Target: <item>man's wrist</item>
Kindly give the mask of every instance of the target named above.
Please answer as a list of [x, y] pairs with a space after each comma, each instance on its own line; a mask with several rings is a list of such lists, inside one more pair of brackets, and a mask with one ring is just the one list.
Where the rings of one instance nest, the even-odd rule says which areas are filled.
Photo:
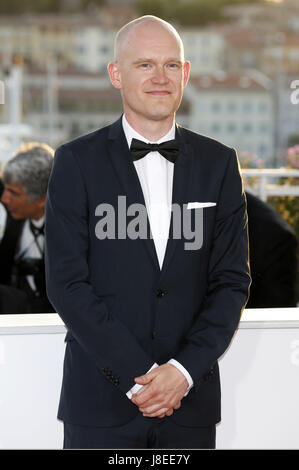
[[188, 383], [188, 387], [184, 396], [188, 396], [187, 395], [192, 387], [193, 387], [193, 382], [192, 378], [188, 372], [179, 362], [174, 359], [170, 359], [167, 363], [171, 364], [177, 368], [185, 377]]

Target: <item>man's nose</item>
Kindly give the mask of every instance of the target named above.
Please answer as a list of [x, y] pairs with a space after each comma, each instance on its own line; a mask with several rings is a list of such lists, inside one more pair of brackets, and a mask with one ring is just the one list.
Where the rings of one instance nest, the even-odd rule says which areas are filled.
[[154, 78], [153, 76], [153, 81], [156, 83], [162, 84], [167, 83], [168, 79], [166, 73], [166, 72], [163, 66], [157, 66], [155, 69]]

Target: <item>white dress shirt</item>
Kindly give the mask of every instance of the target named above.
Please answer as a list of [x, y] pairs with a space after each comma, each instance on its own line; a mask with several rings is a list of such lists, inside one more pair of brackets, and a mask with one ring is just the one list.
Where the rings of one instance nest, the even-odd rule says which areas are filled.
[[5, 208], [3, 204], [0, 201], [0, 243], [4, 236], [6, 225], [7, 217], [7, 213]]
[[[26, 219], [24, 223], [19, 245], [17, 248], [15, 255], [15, 260], [21, 256], [40, 259], [44, 250], [44, 237], [42, 234], [38, 235], [36, 241], [32, 232], [29, 225], [31, 219]], [[34, 276], [28, 275], [26, 278], [29, 284], [34, 291], [36, 290], [36, 286], [34, 280]], [[43, 226], [44, 220], [44, 216], [37, 220], [31, 220], [34, 225], [39, 228]]]
[[[143, 193], [150, 224], [151, 231], [160, 267], [162, 269], [164, 257], [168, 239], [171, 215], [172, 191], [174, 164], [162, 156], [159, 152], [149, 152], [145, 157], [133, 162], [139, 178]], [[122, 122], [129, 149], [133, 138], [140, 140], [147, 143], [161, 143], [175, 138], [175, 123], [168, 133], [156, 142], [152, 142], [146, 139], [135, 131], [129, 124], [123, 114]], [[188, 382], [188, 388], [185, 397], [193, 385], [193, 381], [187, 370], [176, 360], [171, 359], [167, 362], [178, 368], [184, 375]], [[127, 393], [128, 398], [145, 386], [135, 384]], [[148, 372], [159, 366], [155, 362]]]

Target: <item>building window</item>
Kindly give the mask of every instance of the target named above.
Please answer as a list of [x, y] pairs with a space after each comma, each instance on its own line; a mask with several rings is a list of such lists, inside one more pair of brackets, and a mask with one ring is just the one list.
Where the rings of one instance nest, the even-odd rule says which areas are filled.
[[245, 101], [243, 104], [243, 110], [246, 112], [248, 112], [252, 110], [252, 103], [249, 101]]
[[228, 133], [232, 133], [236, 132], [237, 128], [235, 123], [228, 123], [227, 127], [227, 131]]
[[80, 44], [77, 48], [77, 51], [78, 53], [83, 55], [84, 53], [85, 55], [86, 50], [85, 46], [81, 45]]
[[268, 107], [268, 104], [265, 102], [260, 102], [258, 106], [259, 111], [263, 112], [267, 111]]
[[259, 153], [262, 157], [263, 156], [266, 154], [267, 150], [267, 145], [263, 144], [260, 144], [259, 147]]
[[99, 52], [102, 54], [107, 54], [109, 52], [109, 48], [105, 45], [103, 45], [99, 47]]
[[220, 133], [221, 131], [221, 125], [218, 123], [214, 123], [213, 125], [212, 123], [211, 129], [212, 133]]
[[251, 133], [253, 129], [252, 124], [250, 123], [245, 123], [243, 126], [243, 131], [247, 133]]
[[261, 123], [259, 127], [259, 130], [261, 134], [267, 133], [269, 129], [268, 128], [268, 124], [266, 123]]
[[237, 108], [237, 106], [235, 102], [233, 101], [229, 101], [227, 105], [228, 111], [235, 111]]
[[220, 103], [217, 101], [213, 102], [212, 103], [211, 108], [213, 112], [219, 112], [221, 109], [221, 103]]

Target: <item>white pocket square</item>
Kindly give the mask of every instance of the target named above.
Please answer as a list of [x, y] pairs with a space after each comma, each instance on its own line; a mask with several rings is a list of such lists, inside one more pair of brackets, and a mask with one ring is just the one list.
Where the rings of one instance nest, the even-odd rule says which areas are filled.
[[189, 202], [187, 206], [187, 209], [201, 208], [212, 207], [212, 206], [216, 206], [216, 203], [214, 202]]

